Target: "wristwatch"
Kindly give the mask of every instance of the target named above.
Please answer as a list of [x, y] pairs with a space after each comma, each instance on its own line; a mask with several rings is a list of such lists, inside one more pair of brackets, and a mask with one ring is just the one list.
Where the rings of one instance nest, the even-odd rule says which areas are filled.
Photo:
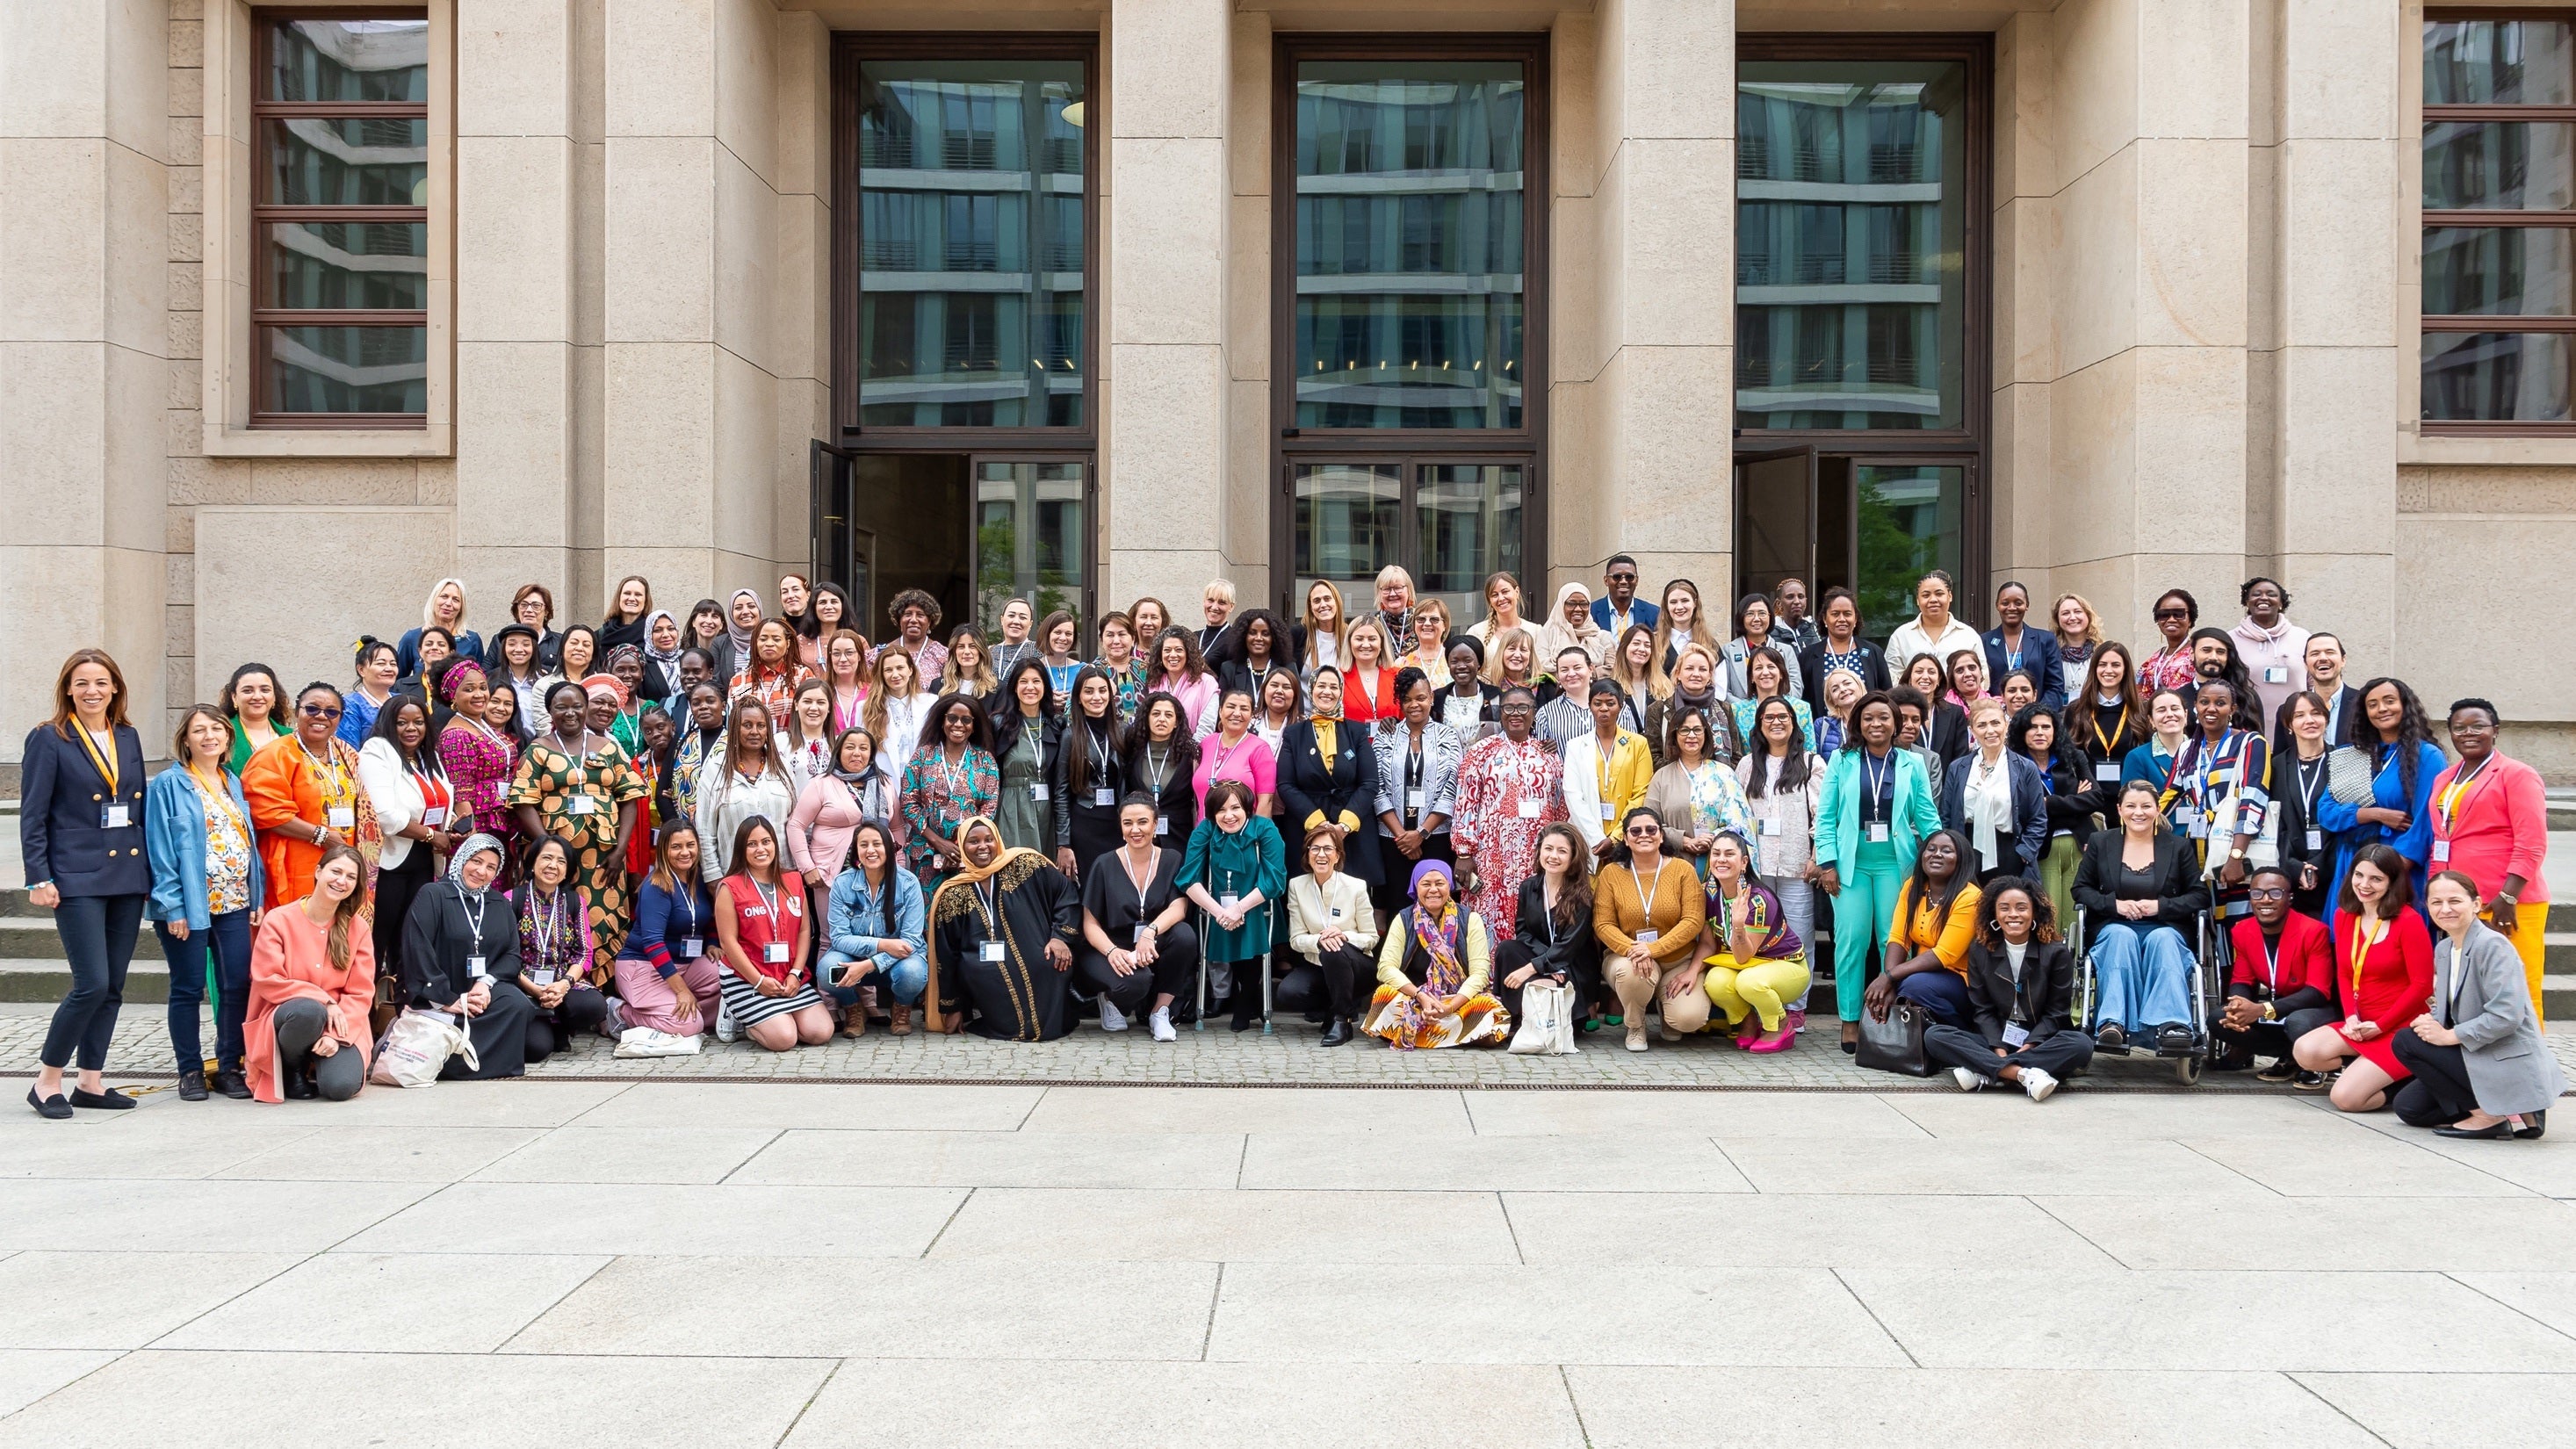
[[2231, 848], [2229, 858], [2232, 860], [2243, 860], [2246, 856], [2246, 851], [2241, 848]]
[[2263, 1004], [2263, 1010], [2262, 1021], [2271, 1022], [2277, 1020], [2277, 1012], [2274, 1004], [2268, 1001]]

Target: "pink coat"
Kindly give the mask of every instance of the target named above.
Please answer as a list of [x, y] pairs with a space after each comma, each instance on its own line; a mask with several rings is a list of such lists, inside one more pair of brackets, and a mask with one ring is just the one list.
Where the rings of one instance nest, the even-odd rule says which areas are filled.
[[[2456, 762], [2434, 778], [2430, 806], [2434, 858], [2430, 872], [2456, 868], [2476, 881], [2482, 898], [2497, 892], [2508, 874], [2519, 874], [2527, 882], [2517, 898], [2523, 905], [2544, 904], [2549, 900], [2544, 868], [2548, 839], [2547, 810], [2543, 780], [2531, 766], [2495, 753], [2447, 814], [2443, 806], [2462, 767]], [[2441, 859], [2445, 841], [2449, 846], [2447, 861]]]
[[308, 998], [338, 1011], [340, 1027], [330, 1035], [366, 1065], [373, 1043], [370, 1015], [374, 998], [374, 965], [370, 933], [361, 920], [350, 931], [351, 962], [345, 972], [330, 965], [326, 932], [314, 926], [298, 903], [266, 910], [254, 941], [245, 1036], [245, 1071], [257, 1101], [275, 1103], [283, 1101], [283, 1079], [277, 1063], [274, 1012], [286, 1002]]

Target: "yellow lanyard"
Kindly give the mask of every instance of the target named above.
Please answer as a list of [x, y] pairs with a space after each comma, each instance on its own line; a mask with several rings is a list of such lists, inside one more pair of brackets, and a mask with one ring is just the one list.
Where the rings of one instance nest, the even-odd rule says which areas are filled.
[[326, 806], [336, 804], [349, 797], [350, 792], [345, 775], [336, 762], [336, 751], [332, 765], [326, 765], [310, 751], [300, 735], [296, 737], [298, 747], [318, 777], [328, 783], [322, 790]]
[[250, 833], [220, 781], [210, 783], [203, 774], [199, 773], [194, 764], [186, 766], [191, 778], [210, 804], [220, 808], [225, 819], [234, 824], [246, 839]]
[[2464, 796], [2495, 756], [2491, 753], [2466, 775], [2457, 777], [2443, 793], [2439, 805], [2442, 822], [2442, 835], [2447, 839], [2455, 830], [2459, 812], [2465, 803]]
[[[113, 759], [102, 756], [90, 731], [74, 720], [73, 728], [89, 758], [107, 785], [109, 797], [113, 800], [119, 796], [119, 774]], [[111, 749], [115, 746], [111, 731]]]
[[2354, 999], [2350, 1006], [2357, 1010], [2364, 964], [2368, 953], [2387, 933], [2387, 923], [2382, 922], [2367, 930], [2356, 927], [2355, 944], [2351, 958]]
[[2098, 715], [2094, 718], [2093, 729], [2099, 743], [2106, 753], [2111, 750], [2114, 741], [2125, 736], [2125, 728], [2128, 712], [2127, 706], [2123, 704], [2117, 724], [2109, 734], [2103, 733], [2098, 720]]

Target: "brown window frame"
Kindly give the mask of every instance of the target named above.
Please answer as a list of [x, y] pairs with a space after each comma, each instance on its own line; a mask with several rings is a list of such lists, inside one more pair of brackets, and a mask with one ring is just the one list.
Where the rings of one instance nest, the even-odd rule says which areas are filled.
[[[2437, 209], [2419, 204], [2417, 276], [2421, 296], [2423, 241], [2436, 228], [2576, 228], [2576, 209], [2540, 210]], [[2423, 365], [2422, 335], [2444, 333], [2576, 333], [2576, 315], [2440, 314], [2425, 312], [2418, 316], [2418, 343], [2413, 360], [2420, 394]], [[2414, 163], [2421, 170], [2425, 128], [2436, 122], [2576, 122], [2576, 104], [2426, 104], [2421, 105]], [[2576, 437], [2576, 419], [2562, 422], [2422, 418], [2420, 401], [2416, 421], [2420, 437]], [[2473, 8], [2427, 8], [2421, 16], [2423, 26], [2446, 21], [2476, 20], [2576, 22], [2576, 11], [2551, 9]], [[2415, 38], [2415, 61], [2420, 79], [2423, 65], [2423, 36], [2420, 28]]]
[[278, 23], [302, 20], [429, 20], [427, 10], [362, 7], [261, 7], [252, 11], [253, 54], [249, 90], [252, 128], [249, 221], [252, 302], [249, 335], [252, 396], [248, 427], [263, 430], [427, 429], [427, 413], [320, 413], [279, 411], [269, 365], [270, 346], [279, 329], [294, 326], [362, 326], [429, 330], [427, 309], [301, 309], [276, 306], [274, 272], [259, 244], [265, 224], [293, 222], [430, 224], [428, 206], [352, 205], [291, 205], [261, 200], [273, 173], [265, 123], [272, 119], [429, 119], [428, 102], [285, 102], [266, 97], [272, 80], [273, 38]]

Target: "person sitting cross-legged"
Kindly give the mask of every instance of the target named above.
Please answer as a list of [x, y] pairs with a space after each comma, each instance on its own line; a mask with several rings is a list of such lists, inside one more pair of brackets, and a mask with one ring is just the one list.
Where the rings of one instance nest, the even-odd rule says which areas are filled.
[[2069, 1025], [2074, 986], [2074, 953], [2058, 936], [2048, 895], [2029, 878], [2014, 876], [1991, 881], [1982, 892], [1974, 939], [1968, 950], [1965, 984], [1975, 1020], [1973, 1030], [1936, 1022], [1925, 1028], [1925, 1054], [1933, 1064], [1947, 1066], [1962, 1091], [1977, 1091], [1999, 1080], [2019, 1085], [2033, 1101], [2046, 1101], [2063, 1079], [2090, 1064], [2093, 1042]]

